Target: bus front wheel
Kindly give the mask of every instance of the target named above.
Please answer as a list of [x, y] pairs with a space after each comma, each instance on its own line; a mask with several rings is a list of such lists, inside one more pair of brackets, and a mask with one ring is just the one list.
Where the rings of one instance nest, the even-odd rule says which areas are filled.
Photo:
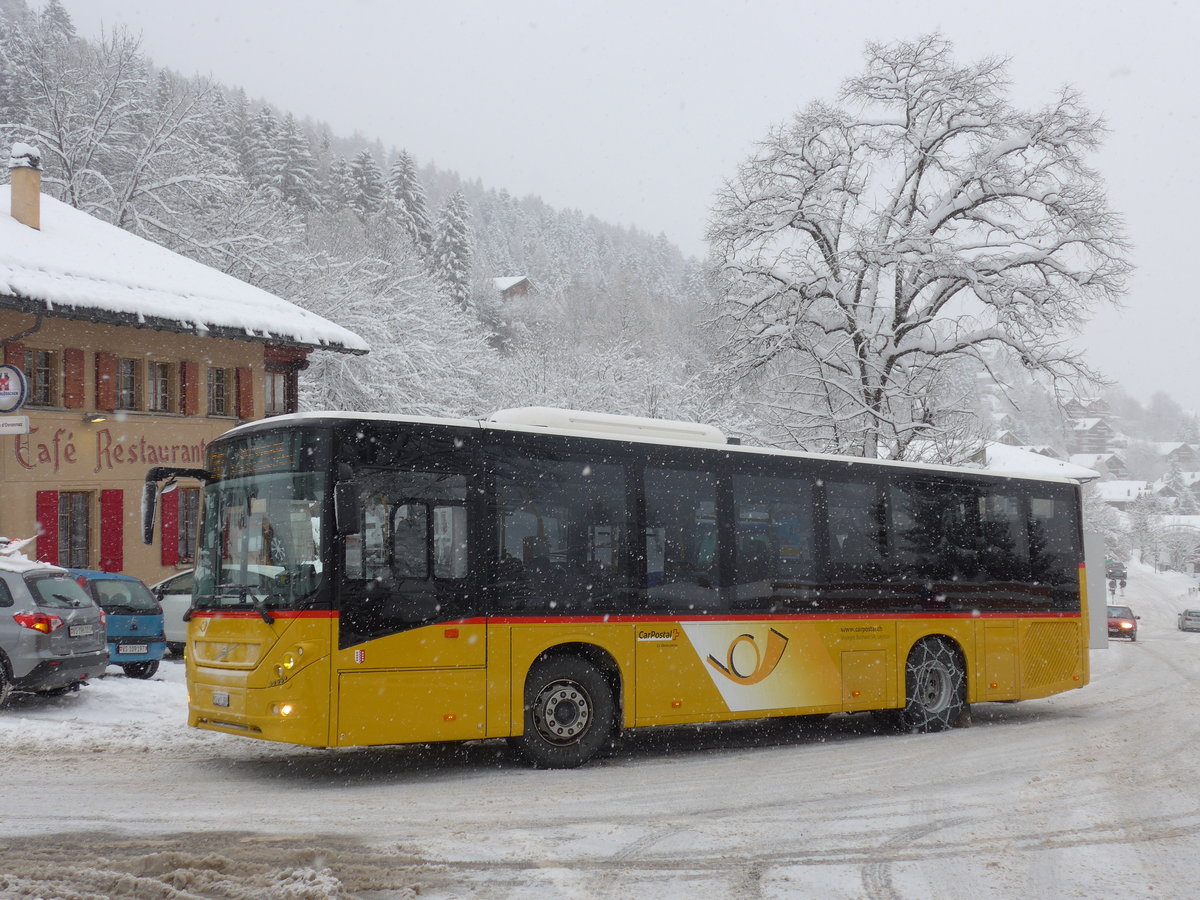
[[935, 732], [950, 728], [964, 720], [967, 711], [966, 678], [958, 653], [950, 643], [940, 638], [928, 638], [915, 645], [909, 655], [906, 667], [906, 704], [898, 717], [901, 730], [911, 733]]
[[604, 677], [593, 665], [578, 657], [562, 656], [543, 659], [530, 668], [525, 687], [524, 733], [517, 741], [521, 752], [537, 768], [573, 768], [581, 765], [593, 757], [610, 737], [614, 726], [615, 706], [611, 689]]

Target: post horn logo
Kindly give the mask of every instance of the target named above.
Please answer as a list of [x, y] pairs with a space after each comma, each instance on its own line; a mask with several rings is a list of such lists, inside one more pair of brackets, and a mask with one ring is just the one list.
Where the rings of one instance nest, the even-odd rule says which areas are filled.
[[[768, 633], [765, 655], [760, 649], [754, 636], [750, 634], [741, 634], [730, 643], [727, 654], [727, 661], [723, 664], [710, 654], [708, 658], [709, 664], [734, 682], [741, 685], [754, 685], [764, 680], [771, 674], [778, 664], [788, 643], [788, 638], [773, 628]], [[754, 653], [754, 666], [745, 674], [735, 665], [734, 656], [740, 644], [749, 644]]]

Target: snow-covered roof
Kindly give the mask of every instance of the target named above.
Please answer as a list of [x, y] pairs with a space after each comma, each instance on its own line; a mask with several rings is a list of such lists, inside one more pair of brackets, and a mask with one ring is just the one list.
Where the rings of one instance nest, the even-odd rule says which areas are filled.
[[1113, 452], [1108, 452], [1104, 453], [1076, 454], [1069, 455], [1069, 461], [1074, 464], [1086, 467], [1093, 467], [1098, 464], [1106, 463], [1112, 460], [1116, 460], [1120, 461], [1120, 455]]
[[1191, 449], [1189, 445], [1183, 442], [1157, 442], [1152, 444], [1156, 451], [1160, 456], [1167, 456], [1174, 452], [1184, 448]]
[[1116, 480], [1101, 482], [1096, 487], [1102, 500], [1110, 502], [1132, 501], [1143, 495], [1147, 491], [1148, 485], [1146, 481]]
[[523, 282], [529, 280], [527, 276], [522, 275], [520, 276], [515, 276], [499, 277], [493, 278], [493, 284], [496, 290], [503, 292]]
[[995, 442], [989, 442], [985, 447], [985, 458], [984, 467], [989, 470], [1009, 472], [1016, 474], [1060, 477], [1080, 481], [1091, 481], [1099, 478], [1101, 474], [1094, 470], [1050, 457], [1031, 450]]
[[41, 198], [40, 231], [23, 225], [6, 214], [10, 204], [10, 186], [0, 184], [0, 306], [81, 319], [224, 337], [364, 353], [370, 348], [362, 338], [347, 329], [268, 292], [93, 217], [43, 194]]

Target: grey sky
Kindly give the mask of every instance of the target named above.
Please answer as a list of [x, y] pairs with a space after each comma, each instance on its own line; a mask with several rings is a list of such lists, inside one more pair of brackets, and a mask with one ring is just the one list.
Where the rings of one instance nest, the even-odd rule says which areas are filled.
[[1200, 410], [1200, 357], [1192, 282], [1194, 219], [1200, 208], [1200, 185], [1194, 160], [1200, 137], [1192, 70], [1200, 3], [1025, 0], [983, 5], [957, 0], [829, 4], [810, 2], [616, 2], [589, 4], [512, 0], [504, 3], [260, 0], [63, 0], [83, 35], [120, 24], [142, 33], [146, 51], [159, 63], [187, 74], [202, 73], [303, 116], [327, 121], [338, 134], [361, 133], [492, 186], [667, 236], [692, 255], [704, 252], [702, 236], [714, 191], [769, 127], [812, 99], [835, 99], [841, 79], [860, 70], [864, 41], [908, 38], [938, 28], [955, 43], [960, 60], [1007, 54], [1015, 99], [1026, 106], [1042, 105], [1064, 83], [1074, 84], [1113, 130], [1097, 160], [1114, 206], [1126, 216], [1138, 266], [1125, 312], [1101, 314], [1084, 336], [1090, 360], [1142, 401], [1164, 389], [1187, 407]]

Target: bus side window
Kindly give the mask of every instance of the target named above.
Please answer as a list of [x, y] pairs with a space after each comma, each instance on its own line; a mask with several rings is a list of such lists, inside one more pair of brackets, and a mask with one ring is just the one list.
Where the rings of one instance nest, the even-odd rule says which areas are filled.
[[628, 556], [624, 544], [628, 520], [626, 477], [624, 466], [588, 462], [582, 459], [543, 459], [508, 456], [497, 459], [496, 504], [496, 595], [499, 608], [555, 613], [617, 609], [624, 600], [628, 587]]
[[1028, 535], [1020, 498], [1013, 494], [992, 491], [985, 493], [979, 498], [981, 538], [981, 565], [987, 580], [994, 582], [1015, 582], [1027, 579], [1029, 558]]
[[881, 567], [883, 561], [881, 537], [883, 533], [882, 510], [877, 487], [874, 483], [827, 481], [826, 488], [828, 518], [830, 563], [837, 568]]
[[396, 577], [424, 579], [428, 577], [429, 510], [427, 504], [411, 502], [395, 506], [391, 515], [392, 530], [392, 569]]
[[984, 567], [978, 513], [980, 500], [970, 489], [938, 481], [908, 480], [891, 486], [889, 493], [892, 540], [892, 557], [900, 576], [906, 580], [926, 583], [975, 582], [987, 577]]
[[1078, 540], [1071, 504], [1067, 499], [1046, 495], [1035, 495], [1030, 498], [1029, 541], [1030, 577], [1050, 589], [1053, 606], [1066, 609], [1077, 609], [1079, 604], [1077, 565], [1083, 560], [1077, 557]]
[[719, 609], [721, 602], [717, 519], [717, 477], [711, 472], [646, 467], [644, 476], [646, 513], [645, 548], [647, 601], [651, 607], [674, 610], [702, 611]]
[[800, 606], [811, 602], [817, 579], [814, 522], [814, 490], [809, 478], [756, 475], [734, 475], [733, 482], [735, 542], [734, 603], [737, 608], [770, 611], [780, 608]]

